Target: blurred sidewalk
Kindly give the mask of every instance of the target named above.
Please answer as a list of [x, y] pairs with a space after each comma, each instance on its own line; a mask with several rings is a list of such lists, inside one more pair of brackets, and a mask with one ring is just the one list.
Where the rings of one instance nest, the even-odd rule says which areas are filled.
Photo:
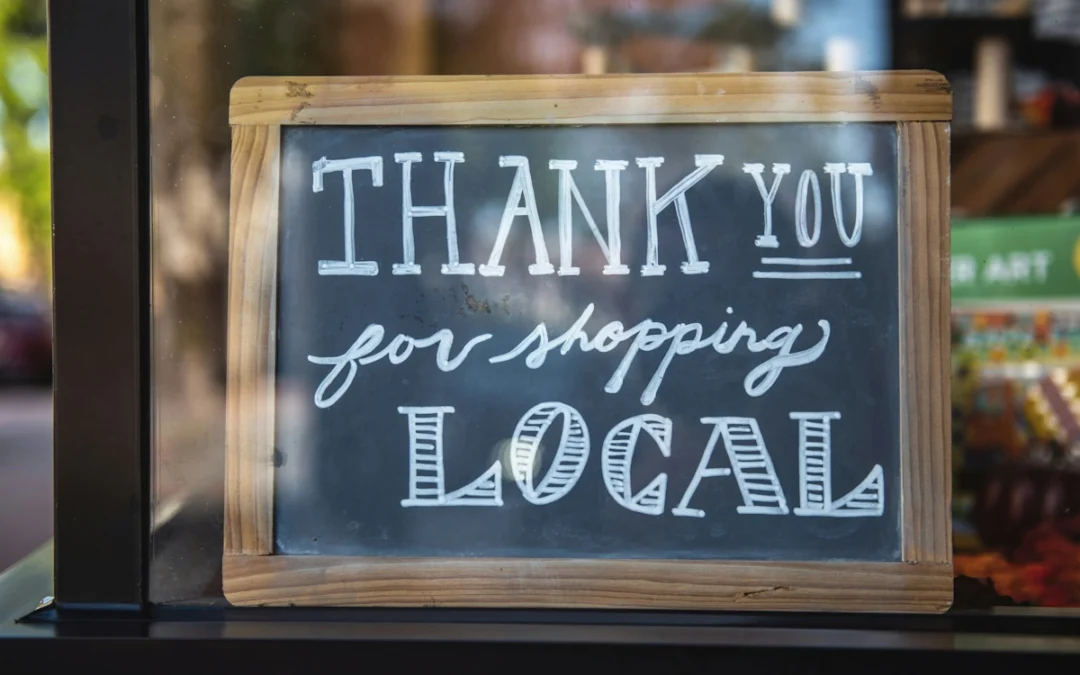
[[53, 502], [52, 465], [52, 415], [51, 390], [45, 387], [16, 387], [0, 386], [0, 570], [5, 569], [35, 549], [52, 535]]

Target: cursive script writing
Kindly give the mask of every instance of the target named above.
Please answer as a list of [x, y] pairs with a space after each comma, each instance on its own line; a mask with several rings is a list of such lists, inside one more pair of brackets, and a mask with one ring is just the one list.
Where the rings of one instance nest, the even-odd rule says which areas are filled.
[[[541, 368], [549, 353], [557, 350], [564, 356], [576, 347], [582, 352], [608, 353], [623, 343], [629, 343], [626, 352], [603, 389], [608, 393], [618, 393], [639, 354], [667, 348], [639, 399], [644, 406], [652, 404], [674, 358], [710, 348], [718, 354], [731, 354], [743, 342], [750, 353], [773, 352], [772, 356], [753, 368], [744, 378], [744, 390], [749, 396], [759, 397], [771, 388], [785, 368], [814, 363], [824, 351], [830, 338], [830, 323], [825, 320], [818, 320], [821, 336], [816, 343], [798, 351], [793, 350], [804, 330], [803, 325], [779, 326], [759, 340], [755, 330], [742, 321], [732, 330], [727, 320], [708, 336], [700, 323], [680, 323], [670, 328], [648, 318], [627, 329], [620, 320], [604, 324], [591, 338], [585, 329], [595, 309], [591, 303], [570, 327], [556, 338], [550, 339], [546, 323], [541, 323], [511, 351], [488, 357], [489, 363], [496, 364], [511, 361], [523, 355], [525, 364], [532, 369]], [[315, 404], [321, 408], [331, 407], [346, 392], [356, 375], [358, 368], [385, 359], [395, 365], [406, 361], [417, 348], [437, 346], [435, 364], [442, 372], [449, 372], [458, 368], [476, 346], [492, 338], [490, 333], [481, 334], [467, 341], [456, 356], [451, 356], [454, 340], [453, 332], [443, 328], [425, 339], [399, 334], [379, 350], [387, 332], [381, 324], [370, 324], [344, 354], [330, 357], [308, 356], [310, 363], [333, 366], [315, 392]]]
[[566, 356], [576, 344], [581, 351], [609, 352], [624, 342], [629, 342], [628, 349], [619, 365], [605, 386], [606, 393], [620, 392], [626, 376], [639, 353], [654, 351], [669, 343], [666, 352], [641, 396], [641, 404], [646, 405], [653, 403], [667, 371], [675, 356], [687, 355], [699, 350], [711, 348], [718, 354], [731, 354], [744, 338], [749, 352], [776, 351], [775, 355], [751, 370], [744, 379], [744, 389], [749, 396], [758, 397], [770, 389], [784, 368], [812, 363], [823, 353], [830, 337], [830, 323], [824, 319], [817, 322], [823, 334], [816, 344], [804, 350], [792, 353], [793, 346], [803, 332], [802, 324], [778, 327], [759, 341], [755, 330], [742, 321], [729, 335], [729, 324], [725, 321], [711, 334], [705, 337], [701, 323], [680, 323], [669, 329], [662, 323], [647, 319], [630, 328], [617, 321], [607, 323], [590, 339], [584, 328], [595, 309], [591, 303], [570, 328], [553, 340], [549, 338], [546, 326], [543, 322], [510, 352], [489, 358], [490, 363], [500, 363], [514, 359], [536, 344], [525, 358], [526, 365], [533, 369], [541, 367], [549, 353], [557, 349]]
[[[316, 364], [333, 366], [316, 391], [313, 399], [319, 408], [329, 408], [346, 392], [354, 379], [359, 366], [366, 365], [387, 358], [393, 364], [399, 364], [407, 360], [416, 348], [430, 347], [437, 344], [436, 365], [442, 372], [450, 372], [459, 367], [476, 345], [491, 338], [491, 334], [482, 334], [468, 341], [456, 357], [449, 356], [455, 339], [451, 330], [441, 329], [430, 336], [420, 339], [399, 333], [385, 348], [373, 354], [385, 336], [384, 326], [377, 324], [370, 324], [346, 352], [336, 357], [324, 357], [308, 356], [308, 361]], [[337, 388], [327, 397], [327, 391], [347, 367], [348, 371]]]

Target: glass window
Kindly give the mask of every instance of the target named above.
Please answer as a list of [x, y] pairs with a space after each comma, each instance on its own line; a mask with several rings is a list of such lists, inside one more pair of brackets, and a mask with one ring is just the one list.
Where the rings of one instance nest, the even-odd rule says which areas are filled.
[[[223, 603], [221, 569], [225, 480], [230, 156], [229, 91], [245, 76], [583, 74], [930, 69], [945, 73], [954, 87], [955, 114], [952, 139], [953, 260], [953, 482], [956, 573], [975, 585], [957, 585], [957, 604], [987, 592], [1000, 604], [1080, 606], [1080, 331], [1080, 220], [1076, 216], [1080, 195], [1080, 29], [1080, 12], [1066, 2], [982, 2], [835, 0], [158, 0], [150, 5], [153, 262], [154, 517], [151, 600], [166, 603]], [[984, 14], [995, 15], [997, 30], [987, 32]], [[383, 170], [400, 171], [391, 160]]]

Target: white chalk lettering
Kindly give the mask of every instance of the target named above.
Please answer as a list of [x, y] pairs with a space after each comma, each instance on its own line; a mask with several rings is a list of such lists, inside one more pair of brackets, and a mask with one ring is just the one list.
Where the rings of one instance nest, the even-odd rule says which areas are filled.
[[719, 354], [730, 354], [745, 336], [747, 349], [753, 353], [772, 351], [778, 352], [749, 372], [743, 383], [747, 394], [754, 397], [760, 396], [769, 390], [785, 368], [810, 364], [817, 360], [825, 350], [831, 333], [830, 323], [825, 320], [817, 321], [823, 335], [816, 344], [798, 352], [791, 352], [803, 330], [802, 324], [777, 328], [762, 340], [757, 340], [757, 332], [742, 321], [729, 336], [728, 323], [724, 321], [712, 335], [704, 338], [701, 323], [678, 324], [669, 330], [664, 324], [647, 319], [626, 330], [621, 322], [608, 323], [598, 331], [594, 339], [590, 339], [584, 328], [594, 312], [594, 304], [589, 304], [571, 327], [554, 339], [550, 339], [546, 324], [541, 323], [511, 351], [488, 358], [490, 363], [500, 363], [512, 360], [532, 349], [525, 358], [526, 366], [535, 369], [543, 365], [548, 354], [557, 349], [565, 356], [576, 344], [582, 352], [596, 351], [607, 352], [623, 342], [630, 342], [626, 353], [604, 388], [607, 393], [618, 393], [639, 353], [654, 351], [670, 341], [668, 349], [641, 396], [642, 405], [652, 405], [673, 358], [711, 347]]
[[619, 212], [621, 199], [619, 178], [628, 163], [624, 161], [598, 160], [594, 169], [605, 171], [607, 219], [607, 239], [602, 235], [573, 178], [572, 171], [577, 168], [577, 161], [552, 159], [548, 168], [559, 171], [559, 190], [558, 213], [560, 256], [560, 264], [557, 274], [563, 276], [575, 276], [580, 274], [580, 268], [574, 266], [572, 260], [573, 238], [572, 219], [574, 202], [578, 205], [589, 229], [600, 248], [607, 262], [603, 270], [603, 274], [629, 274], [629, 268], [621, 262], [621, 242]]
[[791, 171], [790, 163], [775, 163], [772, 167], [772, 172], [774, 176], [771, 188], [766, 188], [762, 175], [765, 165], [758, 163], [745, 163], [742, 171], [752, 176], [764, 203], [764, 233], [755, 238], [755, 246], [762, 248], [777, 248], [779, 243], [772, 231], [772, 208], [783, 177]]
[[809, 364], [817, 360], [825, 350], [831, 333], [830, 323], [825, 320], [819, 320], [818, 325], [822, 332], [822, 337], [815, 345], [797, 353], [791, 353], [792, 347], [802, 331], [802, 323], [792, 327], [779, 328], [769, 335], [764, 342], [766, 347], [778, 350], [778, 354], [755, 368], [744, 379], [744, 389], [749, 396], [756, 397], [761, 396], [770, 389], [784, 368]]
[[[720, 426], [716, 424], [714, 428], [691, 482], [677, 506], [672, 509], [672, 514], [677, 516], [701, 518], [705, 516], [704, 510], [690, 508], [689, 504], [703, 478], [731, 476], [731, 469], [724, 467], [708, 467], [720, 434]], [[703, 424], [713, 424], [712, 418], [701, 418]]]
[[499, 156], [499, 167], [516, 167], [515, 177], [501, 218], [497, 235], [488, 262], [479, 266], [480, 274], [486, 276], [503, 276], [506, 268], [499, 263], [512, 225], [517, 217], [524, 216], [528, 219], [537, 262], [528, 267], [530, 275], [545, 275], [554, 273], [543, 236], [528, 159], [522, 156]]
[[701, 422], [714, 424], [719, 429], [745, 505], [736, 508], [739, 514], [762, 514], [775, 515], [788, 513], [787, 502], [756, 419], [745, 417], [720, 417], [716, 418], [703, 418]]
[[400, 502], [403, 507], [466, 506], [502, 506], [502, 468], [499, 461], [466, 486], [447, 494], [445, 490], [445, 477], [443, 439], [444, 416], [456, 412], [452, 406], [409, 407], [398, 407], [398, 413], [408, 415], [409, 443], [409, 497]]
[[[858, 244], [862, 236], [864, 205], [864, 194], [863, 177], [874, 175], [870, 163], [853, 163], [845, 165], [841, 163], [827, 163], [824, 169], [830, 176], [833, 212], [837, 231], [844, 245], [850, 248]], [[841, 176], [844, 172], [854, 175], [856, 190], [856, 212], [852, 231], [848, 233], [844, 220], [841, 197]]]
[[635, 495], [632, 490], [630, 474], [633, 457], [642, 430], [653, 439], [664, 457], [671, 457], [672, 431], [672, 421], [668, 418], [653, 414], [641, 414], [625, 420], [611, 429], [603, 443], [601, 461], [603, 479], [609, 493], [617, 503], [632, 511], [648, 515], [660, 515], [664, 511], [667, 481], [667, 474], [661, 473]]
[[865, 479], [850, 492], [838, 500], [832, 501], [831, 468], [831, 421], [840, 419], [840, 412], [792, 412], [788, 416], [799, 423], [800, 506], [793, 511], [799, 516], [846, 517], [882, 516], [884, 510], [884, 482], [882, 466], [876, 464]]
[[[823, 359], [832, 336], [832, 321], [866, 308], [864, 277], [889, 271], [852, 251], [862, 242], [865, 227], [874, 240], [876, 223], [865, 223], [866, 179], [875, 175], [869, 162], [825, 162], [834, 225], [844, 249], [828, 250], [836, 245], [823, 222], [822, 169], [798, 167], [797, 187], [788, 187], [777, 205], [784, 177], [792, 172], [792, 164], [741, 162], [723, 169], [723, 154], [695, 154], [693, 170], [669, 166], [664, 177], [657, 174], [668, 160], [663, 157], [629, 157], [644, 174], [630, 174], [628, 185], [643, 177], [644, 202], [633, 201], [622, 214], [623, 185], [629, 160], [596, 159], [591, 172], [583, 159], [544, 158], [551, 173], [542, 173], [540, 186], [533, 183], [529, 158], [518, 155], [498, 156], [498, 167], [513, 169], [513, 176], [488, 164], [489, 170], [511, 182], [497, 224], [488, 199], [454, 192], [485, 178], [474, 158], [467, 165], [464, 152], [443, 149], [429, 154], [412, 151], [391, 153], [401, 168], [401, 257], [378, 262], [361, 255], [375, 247], [396, 249], [396, 230], [381, 230], [377, 239], [357, 221], [357, 213], [379, 220], [395, 212], [398, 196], [381, 189], [358, 194], [359, 185], [383, 188], [383, 157], [320, 158], [312, 163], [312, 192], [327, 192], [327, 174], [341, 174], [343, 254], [333, 245], [328, 259], [315, 258], [317, 275], [376, 276], [380, 265], [390, 265], [395, 289], [382, 304], [371, 305], [360, 286], [353, 297], [340, 279], [316, 282], [335, 297], [331, 303], [311, 297], [312, 311], [330, 312], [310, 325], [329, 326], [325, 333], [309, 336], [314, 352], [306, 358], [323, 375], [312, 394], [315, 407], [325, 410], [342, 402], [355, 382], [366, 383], [370, 391], [355, 393], [340, 415], [358, 415], [356, 424], [367, 424], [374, 410], [369, 404], [387, 393], [378, 388], [408, 393], [396, 405], [398, 426], [408, 434], [407, 485], [398, 485], [394, 500], [405, 508], [504, 507], [503, 483], [513, 481], [523, 497], [510, 499], [512, 511], [525, 504], [547, 506], [568, 496], [585, 476], [593, 440], [585, 418], [577, 408], [537, 393], [561, 387], [571, 391], [601, 412], [610, 408], [602, 402], [635, 400], [652, 412], [630, 411], [616, 417], [597, 413], [606, 425], [620, 419], [602, 437], [599, 476], [617, 514], [622, 508], [639, 515], [702, 519], [733, 508], [737, 515], [825, 518], [883, 517], [886, 509], [884, 468], [856, 446], [872, 441], [861, 418], [836, 450], [853, 450], [853, 457], [837, 464], [836, 480], [849, 492], [833, 496], [833, 434], [845, 433], [839, 410], [808, 411], [800, 403], [774, 411], [789, 395], [829, 400], [814, 393], [846, 357]], [[953, 284], [1035, 284], [1045, 282], [1055, 253], [1048, 250], [1020, 250], [998, 255], [954, 257], [951, 273]], [[457, 418], [455, 405], [414, 405], [416, 392], [473, 391], [477, 385], [490, 386], [530, 399], [515, 411], [525, 413], [498, 433], [494, 460], [488, 453], [489, 434], [502, 413], [481, 408]], [[641, 257], [641, 277], [665, 275], [659, 252], [660, 233], [676, 249], [676, 223], [685, 253], [679, 268], [686, 275], [708, 274], [711, 263], [700, 258], [722, 255], [754, 256], [711, 283], [701, 278], [641, 295], [633, 282], [627, 286], [631, 258]], [[761, 230], [716, 233], [724, 226], [724, 206], [713, 202], [733, 188], [741, 192], [738, 204], [753, 199], [751, 179], [760, 197]], [[766, 442], [791, 444], [781, 430], [770, 430], [775, 414], [788, 414], [787, 433], [798, 432], [798, 503], [789, 504], [784, 487], [795, 490], [794, 468], [783, 484]], [[679, 455], [673, 437], [686, 390], [725, 407], [693, 416], [687, 438], [701, 451], [698, 461]], [[417, 251], [416, 219], [433, 226], [419, 239], [441, 250], [441, 231], [446, 232], [446, 257], [442, 275], [484, 275], [478, 293], [502, 300], [476, 300], [467, 287], [431, 279], [440, 251]], [[393, 314], [395, 327], [413, 320], [430, 327], [415, 336], [374, 323], [352, 323], [338, 314], [350, 312], [349, 301], [362, 311]], [[537, 188], [551, 199], [551, 219], [557, 217], [558, 265], [551, 258], [537, 202]], [[857, 351], [873, 330], [863, 330], [863, 323], [880, 323], [880, 312], [848, 327], [839, 349]], [[852, 291], [806, 304], [771, 280], [786, 280], [795, 288], [813, 281], [813, 292]], [[426, 293], [458, 299], [457, 287], [465, 289], [465, 304], [425, 314]], [[781, 250], [777, 229], [785, 226], [793, 198], [796, 248]], [[481, 224], [482, 254], [471, 254], [477, 241], [459, 229], [458, 213]], [[289, 201], [281, 247], [292, 245], [298, 222], [295, 203]], [[529, 275], [550, 277], [522, 284], [524, 270], [506, 272], [520, 258], [519, 243], [524, 246]], [[689, 208], [692, 203], [701, 228], [709, 217], [709, 243], [696, 238]], [[723, 525], [680, 520], [681, 526], [703, 525], [706, 538], [724, 536]], [[415, 373], [433, 365], [445, 375], [469, 366], [464, 390], [459, 377]], [[849, 418], [867, 414], [865, 395], [843, 414]], [[734, 299], [745, 305], [757, 303], [751, 320], [736, 313]], [[291, 313], [289, 341], [295, 350], [297, 324], [308, 320]], [[787, 370], [786, 378], [791, 392], [767, 397]], [[598, 191], [601, 177], [603, 172], [605, 221], [600, 223]], [[732, 401], [731, 383], [740, 383], [747, 399]], [[292, 306], [309, 298], [304, 286], [299, 302], [295, 291], [283, 295]], [[695, 469], [680, 498], [666, 491], [682, 489], [689, 468]], [[482, 443], [459, 457], [456, 445]], [[707, 314], [679, 316], [679, 310], [693, 312], [709, 304]], [[707, 483], [700, 496], [703, 480], [730, 476], [733, 481]], [[588, 301], [596, 297], [615, 303], [608, 309]], [[608, 354], [589, 366], [585, 353]], [[748, 243], [753, 234], [754, 246], [741, 252], [729, 248]], [[642, 227], [644, 233], [624, 242], [623, 235]], [[321, 235], [338, 237], [337, 222]], [[606, 380], [595, 377], [597, 365], [610, 374]], [[854, 280], [855, 289], [842, 284], [821, 280]], [[343, 329], [356, 336], [351, 344], [339, 334]], [[427, 262], [429, 277], [420, 280], [422, 261]], [[437, 513], [425, 512], [434, 519], [423, 526], [439, 526]], [[668, 265], [680, 257], [677, 251], [667, 251]], [[691, 381], [698, 376], [709, 386], [699, 389]], [[851, 553], [846, 544], [835, 549], [838, 556]], [[599, 274], [626, 277], [601, 282]], [[522, 365], [534, 372], [548, 364], [547, 374], [520, 370]], [[338, 194], [328, 195], [335, 214]], [[576, 536], [571, 523], [565, 523], [567, 536]], [[890, 510], [896, 511], [897, 496], [891, 495]], [[295, 276], [290, 273], [277, 281], [279, 286]], [[422, 293], [416, 306], [408, 294]], [[633, 323], [608, 320], [613, 314]], [[579, 379], [567, 387], [563, 376]], [[503, 186], [491, 195], [501, 201]], [[518, 218], [527, 219], [527, 237]], [[441, 176], [443, 197], [436, 196]], [[336, 176], [328, 188], [336, 191]]]
[[629, 274], [629, 267], [621, 262], [621, 254], [622, 250], [620, 224], [621, 194], [621, 173], [628, 166], [628, 162], [621, 160], [597, 160], [593, 170], [605, 172], [605, 180], [606, 209], [608, 229], [608, 238], [606, 255], [606, 263], [602, 272], [606, 275], [624, 275]]
[[[814, 246], [818, 242], [821, 232], [822, 211], [820, 186], [817, 174], [813, 170], [807, 169], [801, 174], [797, 191], [795, 211], [796, 231], [797, 239], [801, 246], [807, 248]], [[814, 226], [812, 235], [808, 229], [807, 224], [806, 209], [808, 197], [808, 187], [812, 188], [814, 201]]]
[[[589, 457], [590, 436], [585, 420], [576, 409], [562, 402], [545, 402], [532, 407], [521, 417], [510, 440], [506, 460], [525, 500], [535, 505], [550, 504], [566, 496], [581, 478]], [[672, 514], [680, 517], [705, 518], [705, 510], [690, 505], [703, 479], [734, 476], [742, 498], [737, 514], [786, 515], [789, 511], [786, 498], [756, 417], [703, 417], [699, 421], [713, 428], [688, 487]], [[502, 463], [498, 460], [475, 479], [455, 491], [445, 492], [444, 424], [446, 416], [456, 412], [453, 406], [400, 406], [397, 412], [407, 416], [409, 439], [409, 494], [400, 504], [405, 507], [468, 506], [502, 506]], [[831, 487], [831, 422], [841, 418], [837, 411], [820, 412], [790, 412], [789, 417], [798, 422], [799, 442], [800, 506], [793, 511], [796, 516], [841, 518], [882, 516], [884, 512], [884, 477], [881, 465], [874, 465], [865, 479], [843, 497], [833, 501]], [[601, 473], [606, 490], [616, 503], [633, 512], [655, 516], [664, 513], [668, 475], [661, 472], [635, 494], [631, 484], [632, 465], [642, 431], [655, 442], [663, 458], [673, 456], [673, 421], [658, 414], [641, 414], [621, 421], [606, 434], [601, 455]], [[559, 440], [545, 475], [537, 482], [536, 473], [543, 464], [544, 438], [560, 422]], [[721, 438], [731, 467], [711, 466], [715, 450]]]
[[723, 155], [695, 155], [695, 170], [688, 174], [660, 198], [656, 196], [656, 169], [664, 163], [664, 157], [636, 158], [636, 164], [646, 170], [647, 238], [646, 263], [641, 269], [642, 276], [657, 276], [665, 274], [666, 266], [659, 264], [657, 218], [662, 211], [674, 202], [678, 222], [687, 256], [687, 261], [682, 264], [681, 268], [684, 274], [702, 274], [709, 271], [709, 262], [699, 260], [691, 224], [690, 215], [685, 193], [709, 174], [713, 169], [723, 164], [724, 159]]
[[373, 276], [378, 274], [378, 265], [376, 261], [356, 260], [355, 229], [355, 201], [353, 181], [353, 171], [364, 170], [371, 172], [373, 187], [381, 187], [383, 183], [382, 158], [375, 156], [336, 160], [328, 160], [325, 156], [312, 163], [313, 178], [312, 189], [316, 194], [324, 191], [324, 174], [338, 172], [342, 173], [343, 185], [343, 200], [344, 260], [320, 260], [317, 265], [318, 275], [346, 275]]
[[444, 217], [446, 222], [448, 262], [441, 267], [442, 274], [453, 275], [471, 275], [476, 272], [473, 263], [461, 264], [459, 257], [459, 251], [454, 200], [454, 166], [465, 161], [463, 153], [457, 152], [434, 152], [434, 158], [436, 162], [444, 163], [444, 189], [445, 201], [443, 205], [435, 206], [417, 206], [413, 204], [412, 187], [412, 164], [422, 162], [421, 152], [395, 153], [395, 161], [402, 165], [402, 228], [403, 262], [392, 266], [392, 275], [415, 275], [421, 273], [421, 266], [415, 262], [415, 251], [413, 222], [415, 218], [428, 217]]
[[[418, 339], [407, 335], [398, 335], [382, 350], [374, 354], [385, 335], [385, 328], [379, 324], [370, 324], [347, 351], [340, 355], [331, 357], [308, 356], [308, 361], [315, 364], [332, 366], [331, 370], [324, 378], [316, 390], [314, 397], [315, 405], [321, 408], [328, 408], [336, 403], [348, 389], [355, 377], [358, 367], [386, 358], [393, 364], [400, 364], [409, 358], [415, 348], [422, 348], [437, 345], [436, 365], [442, 372], [450, 372], [458, 368], [475, 346], [491, 338], [491, 334], [482, 334], [469, 340], [455, 357], [450, 357], [455, 335], [448, 329], [440, 329], [427, 338]], [[327, 396], [327, 392], [347, 368], [346, 374], [333, 392]]]
[[[569, 405], [558, 402], [549, 402], [536, 405], [522, 416], [511, 439], [511, 468], [516, 482], [526, 500], [537, 505], [549, 504], [565, 496], [575, 486], [583, 471], [588, 459], [590, 442], [588, 430], [584, 420], [578, 411]], [[541, 448], [541, 441], [554, 422], [561, 417], [563, 424], [561, 437], [549, 469], [539, 484], [535, 484], [534, 468], [539, 464], [536, 460]]]

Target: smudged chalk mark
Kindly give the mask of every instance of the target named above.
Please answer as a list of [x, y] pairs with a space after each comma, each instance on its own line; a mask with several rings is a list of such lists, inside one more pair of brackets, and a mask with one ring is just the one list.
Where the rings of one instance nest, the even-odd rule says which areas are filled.
[[[478, 300], [475, 296], [471, 294], [467, 285], [463, 284], [462, 289], [465, 295], [465, 306], [469, 312], [474, 313], [482, 312], [487, 314], [491, 314], [491, 307], [489, 301], [485, 300]], [[463, 314], [460, 310], [459, 314]]]

